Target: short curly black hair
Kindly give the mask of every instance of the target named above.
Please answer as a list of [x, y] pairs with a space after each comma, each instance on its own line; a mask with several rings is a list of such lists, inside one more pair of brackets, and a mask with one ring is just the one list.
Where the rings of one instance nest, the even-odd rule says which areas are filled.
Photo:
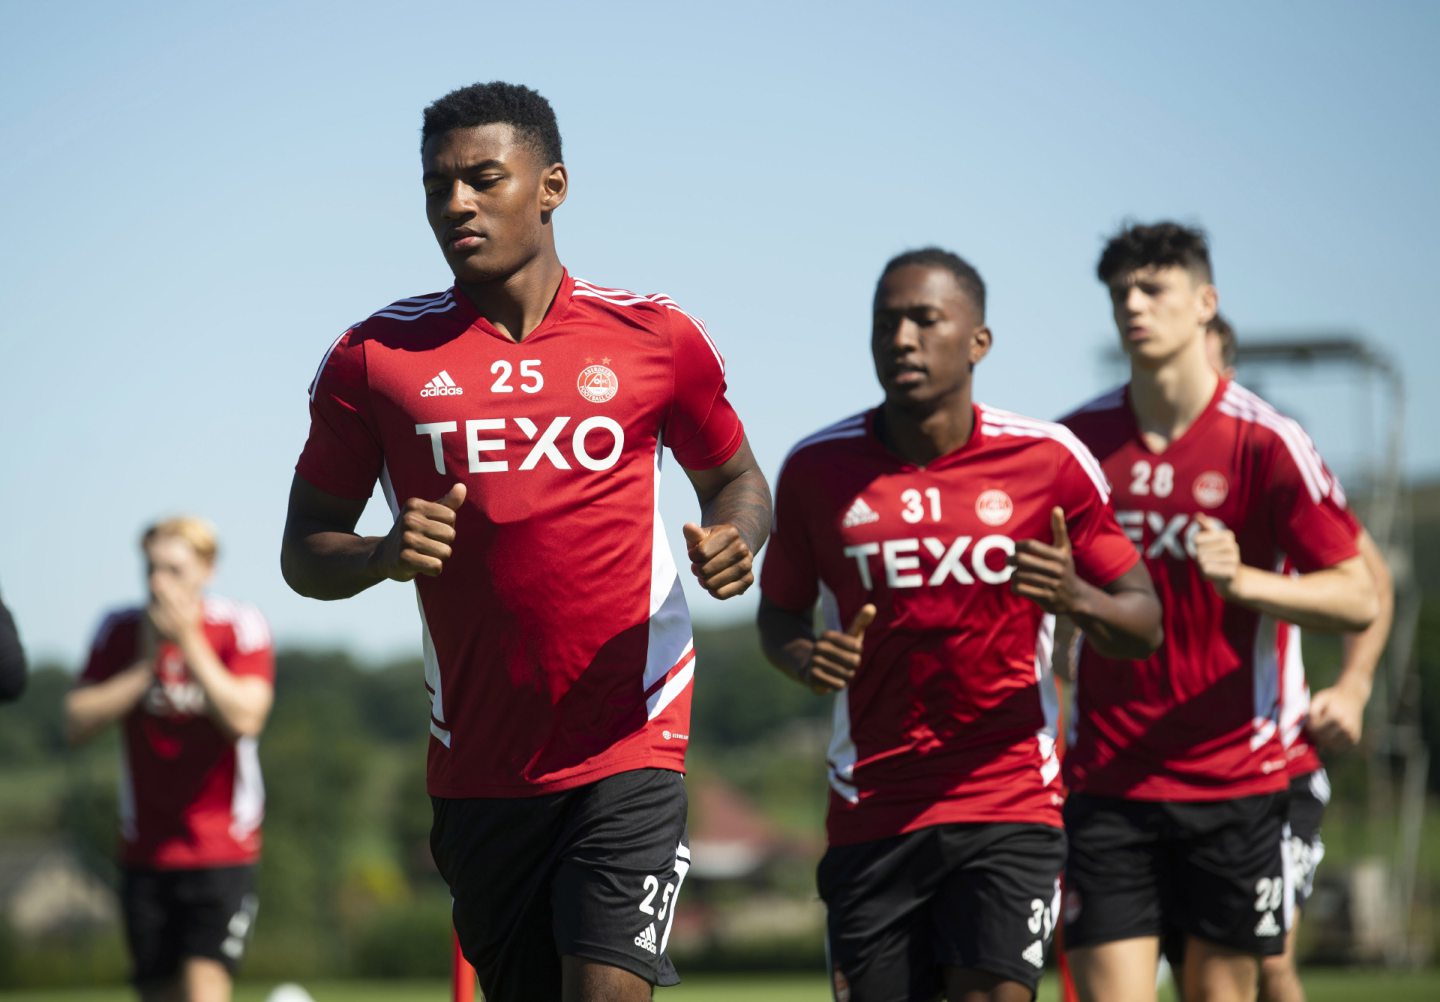
[[531, 145], [547, 164], [563, 163], [561, 140], [554, 111], [548, 101], [536, 91], [525, 86], [498, 81], [474, 84], [454, 90], [430, 104], [423, 112], [421, 147], [431, 138], [450, 130], [498, 123], [511, 124]]
[[1141, 268], [1180, 266], [1204, 283], [1211, 283], [1213, 279], [1207, 237], [1203, 230], [1170, 221], [1147, 224], [1128, 222], [1106, 244], [1097, 266], [1097, 275], [1102, 283], [1109, 285], [1122, 276]]
[[984, 320], [986, 303], [986, 286], [978, 271], [968, 262], [955, 253], [933, 246], [903, 252], [893, 258], [883, 268], [877, 287], [890, 273], [898, 268], [915, 265], [940, 268], [950, 272], [976, 308], [980, 319]]

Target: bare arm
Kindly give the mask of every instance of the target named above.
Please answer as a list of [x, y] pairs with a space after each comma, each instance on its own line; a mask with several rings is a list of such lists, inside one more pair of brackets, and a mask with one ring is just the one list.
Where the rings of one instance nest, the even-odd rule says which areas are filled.
[[1238, 604], [1307, 629], [1325, 632], [1360, 631], [1368, 627], [1377, 616], [1380, 604], [1375, 584], [1363, 556], [1357, 556], [1317, 571], [1296, 576], [1275, 573], [1241, 563], [1239, 546], [1233, 532], [1207, 516], [1198, 515], [1201, 530], [1196, 536], [1196, 559], [1201, 571], [1226, 601]]
[[772, 516], [770, 491], [746, 439], [728, 462], [710, 470], [685, 470], [700, 502], [701, 524], [687, 523], [684, 527], [688, 555], [697, 579], [716, 598], [723, 599], [742, 594], [754, 583], [753, 562], [767, 539]]
[[67, 741], [74, 746], [87, 741], [106, 726], [128, 714], [143, 698], [155, 679], [152, 657], [146, 656], [99, 683], [78, 685], [67, 693], [64, 704], [64, 730]]
[[1147, 570], [1141, 562], [1101, 589], [1076, 576], [1063, 510], [1056, 506], [1051, 513], [1052, 545], [1031, 539], [1017, 542], [1011, 587], [1015, 594], [1030, 599], [1055, 616], [1068, 616], [1100, 654], [1115, 659], [1143, 659], [1153, 653], [1163, 640], [1162, 611]]
[[1078, 667], [1077, 651], [1075, 641], [1079, 634], [1073, 621], [1067, 616], [1059, 616], [1056, 620], [1053, 644], [1052, 667], [1055, 675], [1067, 684], [1074, 684]]
[[1360, 557], [1375, 582], [1379, 611], [1369, 626], [1357, 633], [1346, 633], [1341, 639], [1343, 655], [1341, 669], [1334, 685], [1318, 692], [1312, 698], [1307, 723], [1312, 738], [1324, 749], [1338, 751], [1348, 750], [1358, 742], [1363, 731], [1364, 711], [1371, 693], [1375, 671], [1388, 639], [1393, 618], [1394, 600], [1393, 578], [1380, 551], [1368, 532], [1362, 530], [1359, 540]]
[[230, 737], [256, 737], [262, 731], [273, 703], [273, 687], [267, 679], [251, 676], [236, 676], [230, 672], [216, 654], [197, 624], [183, 631], [176, 640], [191, 678], [204, 690], [207, 711], [212, 720]]
[[849, 684], [859, 666], [863, 649], [863, 634], [876, 615], [876, 607], [870, 604], [863, 605], [845, 633], [827, 629], [818, 639], [812, 629], [813, 609], [803, 613], [785, 609], [771, 602], [762, 595], [757, 620], [762, 647], [767, 659], [784, 674], [817, 693], [837, 692]]
[[456, 513], [465, 498], [466, 487], [456, 483], [444, 497], [433, 502], [415, 498], [407, 499], [390, 532], [385, 537], [363, 537], [353, 532], [367, 501], [339, 497], [320, 490], [296, 474], [292, 481], [281, 555], [282, 575], [293, 591], [307, 597], [325, 600], [348, 598], [384, 580], [409, 581], [421, 574], [438, 577], [450, 556], [455, 534]]
[[233, 675], [215, 652], [204, 632], [203, 597], [198, 593], [189, 591], [172, 579], [160, 577], [152, 581], [150, 602], [147, 608], [148, 631], [176, 645], [190, 677], [204, 693], [206, 712], [224, 734], [232, 738], [258, 736], [269, 714], [273, 698], [272, 686], [266, 679]]

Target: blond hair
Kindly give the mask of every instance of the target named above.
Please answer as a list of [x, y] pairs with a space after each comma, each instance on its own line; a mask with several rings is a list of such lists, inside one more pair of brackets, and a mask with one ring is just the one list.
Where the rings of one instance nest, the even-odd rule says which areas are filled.
[[146, 529], [141, 538], [142, 548], [147, 548], [155, 540], [163, 538], [177, 538], [188, 544], [202, 560], [209, 564], [214, 564], [218, 553], [218, 543], [214, 527], [210, 522], [199, 517], [186, 515], [173, 517], [158, 521]]

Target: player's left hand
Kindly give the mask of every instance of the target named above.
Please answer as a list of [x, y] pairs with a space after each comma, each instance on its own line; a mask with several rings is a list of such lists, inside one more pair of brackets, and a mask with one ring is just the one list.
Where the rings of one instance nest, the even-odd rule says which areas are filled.
[[705, 527], [686, 522], [683, 529], [692, 570], [700, 584], [716, 599], [726, 599], [742, 594], [754, 583], [753, 554], [737, 528], [727, 522]]
[[203, 601], [201, 596], [190, 591], [180, 584], [164, 577], [156, 576], [151, 587], [151, 599], [147, 607], [147, 618], [159, 637], [172, 642], [178, 642], [185, 633], [198, 628], [202, 620]]
[[1363, 717], [1367, 699], [1362, 693], [1343, 685], [1337, 685], [1315, 693], [1311, 699], [1306, 726], [1313, 740], [1325, 751], [1347, 751], [1358, 743], [1363, 732]]
[[1238, 541], [1232, 531], [1211, 517], [1202, 513], [1195, 516], [1200, 531], [1195, 535], [1195, 561], [1203, 576], [1210, 581], [1222, 598], [1229, 600], [1234, 599], [1236, 580], [1244, 573]]
[[1079, 602], [1081, 587], [1075, 573], [1072, 551], [1063, 509], [1057, 506], [1051, 512], [1052, 545], [1048, 545], [1037, 540], [1028, 539], [1017, 542], [1015, 554], [1009, 561], [1015, 569], [1010, 581], [1012, 592], [1035, 602], [1047, 612], [1059, 615], [1074, 612]]

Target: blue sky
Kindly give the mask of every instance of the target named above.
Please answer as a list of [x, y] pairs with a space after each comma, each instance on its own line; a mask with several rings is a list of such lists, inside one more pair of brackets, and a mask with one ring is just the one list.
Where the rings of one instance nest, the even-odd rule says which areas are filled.
[[[306, 431], [305, 385], [334, 335], [393, 299], [444, 288], [450, 276], [424, 222], [417, 153], [420, 109], [453, 86], [497, 77], [536, 86], [557, 108], [571, 175], [571, 197], [555, 219], [561, 256], [573, 272], [602, 284], [666, 293], [705, 320], [728, 358], [733, 398], [770, 473], [796, 438], [878, 399], [866, 351], [869, 293], [883, 260], [912, 246], [937, 243], [964, 253], [987, 278], [996, 346], [976, 376], [981, 400], [1050, 418], [1105, 387], [1111, 328], [1093, 264], [1104, 239], [1124, 218], [1180, 218], [1210, 231], [1222, 304], [1244, 336], [1340, 329], [1361, 332], [1402, 368], [1408, 381], [1404, 467], [1413, 478], [1440, 476], [1440, 400], [1426, 385], [1440, 370], [1432, 310], [1440, 239], [1439, 6], [1409, 2], [1168, 5], [1107, 3], [349, 4], [26, 4], [0, 3], [0, 292], [0, 413], [6, 474], [0, 504], [0, 587], [34, 653], [78, 661], [103, 608], [139, 597], [138, 530], [156, 515], [192, 509], [216, 521], [225, 547], [217, 589], [258, 603], [284, 643], [341, 643], [378, 656], [414, 649], [418, 632], [410, 588], [384, 585], [348, 603], [317, 604], [290, 595], [277, 575], [278, 543], [291, 471]], [[1341, 474], [1354, 474], [1382, 428], [1352, 377], [1304, 372], [1267, 377], [1265, 388], [1303, 419]], [[664, 492], [673, 538], [694, 507], [682, 477]], [[697, 619], [749, 616], [751, 598], [722, 605], [691, 595]], [[388, 525], [378, 498], [361, 525], [378, 533]]]

